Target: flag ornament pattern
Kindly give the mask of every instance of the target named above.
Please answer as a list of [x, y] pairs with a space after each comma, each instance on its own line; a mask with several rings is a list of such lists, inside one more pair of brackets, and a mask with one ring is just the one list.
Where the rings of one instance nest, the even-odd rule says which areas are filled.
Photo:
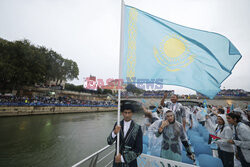
[[135, 72], [136, 58], [136, 25], [138, 13], [135, 9], [131, 8], [129, 11], [129, 17], [128, 34], [128, 45], [127, 62], [127, 78], [128, 78], [132, 81], [135, 76]]

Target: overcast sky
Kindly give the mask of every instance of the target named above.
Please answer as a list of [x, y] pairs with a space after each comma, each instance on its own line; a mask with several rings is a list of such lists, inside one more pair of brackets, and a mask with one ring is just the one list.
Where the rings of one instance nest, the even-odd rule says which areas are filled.
[[[121, 7], [120, 0], [0, 0], [0, 37], [11, 41], [16, 40], [29, 39], [34, 45], [41, 45], [54, 50], [59, 53], [65, 58], [71, 59], [77, 62], [79, 69], [79, 80], [70, 81], [75, 84], [83, 84], [83, 78], [91, 74], [100, 79], [114, 78], [118, 78], [119, 49], [120, 37], [120, 11]], [[221, 88], [234, 89], [241, 88], [250, 92], [250, 0], [125, 0], [125, 3], [167, 20], [186, 26], [198, 29], [220, 33], [230, 39], [242, 54], [242, 58], [232, 71], [232, 75], [223, 82]], [[166, 86], [165, 89], [173, 89], [178, 93], [195, 93], [191, 90], [173, 86]]]

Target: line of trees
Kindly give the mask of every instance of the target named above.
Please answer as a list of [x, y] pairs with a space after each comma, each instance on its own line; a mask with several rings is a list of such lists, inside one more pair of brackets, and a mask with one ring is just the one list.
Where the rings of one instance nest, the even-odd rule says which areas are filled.
[[65, 90], [73, 91], [82, 92], [96, 94], [112, 94], [112, 90], [108, 89], [101, 89], [98, 87], [97, 91], [93, 90], [86, 89], [82, 86], [84, 85], [76, 85], [68, 83], [66, 83], [65, 86]]
[[133, 84], [128, 84], [125, 89], [128, 91], [126, 92], [130, 92], [140, 94], [145, 92], [146, 91], [137, 87]]
[[13, 41], [13, 42], [5, 40], [0, 37], [0, 89], [5, 90], [21, 89], [24, 86], [34, 86], [35, 83], [42, 84], [52, 80], [59, 84], [64, 80], [71, 80], [78, 78], [79, 72], [77, 63], [73, 61], [68, 59], [64, 59], [61, 55], [54, 51], [43, 46], [36, 46], [32, 44], [27, 40]]

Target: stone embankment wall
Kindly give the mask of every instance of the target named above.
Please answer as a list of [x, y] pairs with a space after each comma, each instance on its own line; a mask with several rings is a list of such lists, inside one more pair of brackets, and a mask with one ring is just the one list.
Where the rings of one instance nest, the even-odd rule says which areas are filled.
[[69, 113], [78, 113], [97, 112], [102, 112], [113, 111], [117, 111], [117, 107], [57, 107], [51, 106], [47, 107], [33, 106], [24, 106], [20, 107], [6, 106], [0, 106], [0, 117], [3, 116], [11, 116], [30, 115], [49, 114]]

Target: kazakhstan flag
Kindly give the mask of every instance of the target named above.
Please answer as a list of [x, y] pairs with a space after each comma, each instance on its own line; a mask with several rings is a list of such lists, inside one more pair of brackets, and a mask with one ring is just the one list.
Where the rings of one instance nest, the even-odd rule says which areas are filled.
[[225, 37], [219, 34], [190, 28], [179, 25], [165, 20], [129, 6], [124, 5], [124, 10], [123, 53], [121, 59], [121, 72], [122, 78], [126, 81], [140, 82], [144, 81], [147, 82], [160, 80], [163, 85], [176, 85], [192, 89], [205, 95], [211, 98], [213, 98], [220, 90], [221, 83], [230, 75], [232, 70], [241, 57], [241, 55], [234, 45]]

